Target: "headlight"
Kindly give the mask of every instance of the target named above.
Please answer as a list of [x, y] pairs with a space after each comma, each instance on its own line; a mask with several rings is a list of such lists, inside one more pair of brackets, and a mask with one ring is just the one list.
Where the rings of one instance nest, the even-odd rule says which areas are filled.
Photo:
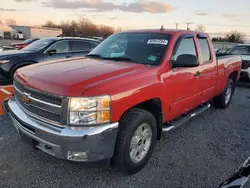
[[74, 98], [70, 98], [69, 103], [69, 121], [70, 125], [87, 125], [105, 123], [110, 122], [111, 118], [111, 101], [110, 96], [101, 96], [99, 97], [92, 97]]
[[11, 60], [0, 60], [0, 64], [4, 64], [9, 62]]

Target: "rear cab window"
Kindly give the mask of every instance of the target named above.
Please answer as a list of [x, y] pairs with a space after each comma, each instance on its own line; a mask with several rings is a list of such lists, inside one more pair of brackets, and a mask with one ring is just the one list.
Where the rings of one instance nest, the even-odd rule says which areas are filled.
[[199, 44], [200, 46], [203, 64], [208, 63], [212, 62], [211, 61], [211, 54], [209, 44], [207, 39], [198, 39]]

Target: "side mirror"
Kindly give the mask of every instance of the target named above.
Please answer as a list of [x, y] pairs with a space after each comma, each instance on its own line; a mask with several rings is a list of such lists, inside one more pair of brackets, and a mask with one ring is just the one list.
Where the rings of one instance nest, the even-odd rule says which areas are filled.
[[173, 62], [173, 64], [174, 68], [179, 67], [195, 67], [199, 66], [199, 64], [198, 57], [194, 55], [185, 54], [183, 55], [178, 56], [176, 61]]
[[49, 54], [50, 55], [58, 53], [57, 52], [57, 50], [53, 49], [49, 50], [48, 49], [47, 54]]

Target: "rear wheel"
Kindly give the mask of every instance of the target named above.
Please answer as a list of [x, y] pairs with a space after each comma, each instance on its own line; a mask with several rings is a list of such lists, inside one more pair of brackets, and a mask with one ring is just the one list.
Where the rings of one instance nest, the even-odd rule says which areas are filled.
[[233, 94], [235, 90], [235, 84], [232, 79], [229, 79], [226, 86], [224, 90], [219, 96], [215, 97], [215, 107], [224, 109], [228, 107], [231, 101]]
[[115, 152], [114, 156], [112, 160], [114, 166], [120, 170], [126, 173], [133, 174], [137, 172], [143, 168], [147, 163], [153, 152], [157, 139], [157, 128], [156, 121], [153, 115], [147, 111], [140, 109], [132, 109], [126, 113], [123, 117], [120, 122], [119, 132], [117, 140]]

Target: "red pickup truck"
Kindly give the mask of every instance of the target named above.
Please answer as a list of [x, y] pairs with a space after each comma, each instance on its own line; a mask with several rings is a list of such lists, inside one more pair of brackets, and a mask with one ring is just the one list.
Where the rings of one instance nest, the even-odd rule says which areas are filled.
[[28, 139], [33, 146], [49, 154], [59, 158], [74, 161], [91, 162], [109, 159], [114, 166], [128, 173], [135, 173], [146, 165], [154, 149], [156, 143], [161, 137], [162, 132], [173, 130], [183, 124], [191, 118], [203, 112], [210, 107], [211, 100], [216, 107], [223, 108], [228, 107], [235, 89], [235, 84], [239, 78], [241, 70], [241, 56], [229, 56], [216, 58], [211, 41], [206, 34], [192, 31], [170, 30], [141, 30], [124, 32], [112, 35], [98, 46], [85, 58], [76, 58], [28, 66], [17, 71], [14, 80], [14, 97], [4, 101], [4, 108], [9, 114], [16, 128], [22, 137]]

